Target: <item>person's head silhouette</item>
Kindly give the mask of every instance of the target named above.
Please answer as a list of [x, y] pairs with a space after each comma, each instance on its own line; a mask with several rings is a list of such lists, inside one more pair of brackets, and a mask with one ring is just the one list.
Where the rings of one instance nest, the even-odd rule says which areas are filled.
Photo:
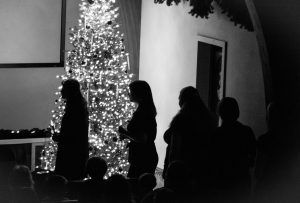
[[102, 180], [104, 176], [107, 171], [107, 164], [105, 160], [103, 158], [99, 157], [93, 157], [89, 159], [87, 163], [87, 172], [89, 176], [93, 179]]
[[197, 89], [191, 86], [188, 86], [184, 88], [180, 91], [179, 100], [179, 106], [181, 107], [185, 104], [192, 104], [201, 102], [201, 100], [200, 95]]
[[149, 85], [146, 81], [138, 80], [131, 82], [129, 86], [130, 92], [130, 100], [139, 104], [139, 106], [143, 106], [152, 112], [156, 115], [156, 109], [154, 103], [151, 89]]
[[156, 203], [175, 203], [176, 201], [176, 196], [174, 192], [170, 189], [163, 187], [164, 188], [159, 188], [154, 191], [153, 194], [153, 202]]
[[13, 188], [23, 188], [21, 187], [33, 188], [33, 184], [34, 184], [30, 170], [27, 166], [23, 165], [16, 165], [13, 169], [10, 175], [10, 186]]
[[156, 186], [157, 185], [156, 178], [153, 174], [149, 173], [145, 173], [141, 175], [140, 175], [138, 179], [138, 181], [139, 185], [142, 190], [149, 191], [153, 190]]
[[130, 202], [131, 200], [131, 189], [127, 180], [123, 175], [119, 174], [113, 174], [112, 176], [108, 178], [106, 183], [105, 190], [105, 196], [104, 194], [106, 201], [104, 202], [125, 202], [123, 203]]
[[220, 102], [218, 106], [218, 113], [222, 120], [226, 122], [233, 122], [237, 120], [239, 116], [239, 107], [237, 102], [234, 98], [228, 97], [224, 97]]
[[148, 101], [152, 99], [152, 94], [151, 89], [149, 85], [146, 81], [139, 80], [135, 80], [137, 81], [133, 81], [129, 86], [130, 90], [130, 97], [131, 101], [139, 103], [142, 102]]
[[50, 176], [49, 176], [46, 182], [47, 190], [47, 192], [50, 198], [56, 199], [60, 199], [64, 198], [65, 195], [67, 191], [67, 186], [68, 182], [66, 178], [60, 175], [52, 175]]
[[61, 94], [63, 99], [70, 100], [76, 99], [81, 97], [82, 95], [80, 89], [80, 85], [78, 81], [74, 79], [69, 79], [65, 81], [62, 84]]

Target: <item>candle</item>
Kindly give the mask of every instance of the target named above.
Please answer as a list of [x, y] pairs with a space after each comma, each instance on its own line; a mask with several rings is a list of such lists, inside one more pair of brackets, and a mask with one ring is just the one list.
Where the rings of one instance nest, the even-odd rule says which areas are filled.
[[100, 71], [99, 78], [99, 83], [101, 86], [102, 82], [102, 71]]
[[130, 70], [129, 55], [127, 53], [127, 60], [128, 70]]
[[119, 91], [118, 84], [116, 86], [116, 97], [118, 100], [119, 95]]

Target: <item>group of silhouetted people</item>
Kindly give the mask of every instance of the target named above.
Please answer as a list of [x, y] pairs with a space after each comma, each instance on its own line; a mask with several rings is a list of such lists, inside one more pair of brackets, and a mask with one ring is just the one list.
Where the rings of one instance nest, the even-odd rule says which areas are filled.
[[[36, 177], [34, 178], [29, 168], [24, 165], [16, 165], [10, 173], [9, 180], [9, 188], [6, 192], [6, 197], [0, 196], [0, 202], [15, 203], [69, 203], [73, 202], [92, 203], [100, 202], [111, 203], [122, 203], [153, 202], [153, 198], [163, 193], [164, 192], [157, 192], [153, 193], [154, 189], [157, 185], [156, 178], [153, 173], [144, 173], [137, 178], [126, 178], [125, 176], [118, 174], [114, 174], [106, 179], [104, 178], [108, 168], [106, 161], [99, 157], [93, 157], [87, 160], [86, 172], [90, 179], [80, 180], [67, 180], [64, 176], [53, 173], [48, 173], [42, 180]], [[160, 201], [154, 201], [157, 202], [165, 202], [166, 197], [162, 196]], [[167, 194], [171, 191], [167, 190]]]
[[239, 106], [235, 99], [228, 97], [223, 98], [220, 102], [218, 108], [218, 112], [222, 122], [219, 128], [217, 122], [202, 100], [196, 88], [190, 86], [182, 89], [179, 96], [179, 102], [180, 110], [171, 121], [169, 129], [165, 132], [164, 139], [168, 145], [165, 160], [164, 172], [165, 180], [165, 184], [169, 185], [168, 174], [168, 170], [172, 169], [174, 176], [180, 176], [183, 182], [176, 184], [178, 188], [174, 188], [177, 194], [182, 194], [181, 198], [202, 201], [213, 200], [217, 202], [234, 202], [245, 201], [251, 190], [251, 181], [250, 168], [254, 167], [256, 155], [256, 139], [250, 127], [244, 125], [238, 121], [239, 113]]
[[[139, 80], [133, 82], [129, 85], [130, 95], [130, 101], [137, 103], [137, 108], [134, 113], [126, 128], [120, 126], [118, 130], [120, 135], [120, 139], [130, 139], [128, 160], [130, 165], [127, 177], [115, 173], [105, 181], [104, 176], [107, 171], [107, 163], [100, 157], [93, 157], [88, 159], [88, 116], [87, 105], [81, 93], [79, 82], [70, 78], [63, 83], [62, 96], [66, 101], [65, 113], [62, 119], [60, 135], [55, 134], [53, 138], [58, 144], [55, 173], [47, 176], [43, 186], [45, 190], [42, 196], [34, 190], [32, 178], [29, 169], [24, 166], [16, 166], [13, 170], [10, 181], [13, 202], [43, 202], [47, 203], [56, 202], [139, 202], [144, 203], [175, 202], [275, 202], [274, 194], [279, 190], [273, 187], [283, 176], [283, 172], [280, 166], [284, 161], [284, 151], [286, 147], [281, 136], [283, 132], [280, 123], [280, 112], [274, 103], [268, 105], [267, 116], [268, 131], [257, 140], [251, 128], [238, 121], [240, 113], [238, 103], [234, 98], [228, 97], [222, 98], [218, 105], [217, 112], [221, 121], [216, 119], [203, 102], [197, 89], [191, 86], [186, 87], [181, 90], [179, 96], [179, 105], [180, 109], [170, 122], [169, 128], [164, 132], [164, 139], [167, 145], [162, 176], [164, 180], [164, 187], [153, 189], [157, 186], [155, 174], [158, 158], [155, 142], [157, 132], [156, 111], [150, 86], [147, 82]], [[90, 179], [84, 180], [87, 174]], [[20, 200], [21, 196], [27, 197]], [[23, 195], [13, 195], [18, 193]]]
[[[66, 102], [65, 112], [62, 118], [60, 134], [54, 134], [53, 138], [58, 144], [58, 148], [56, 160], [55, 171], [56, 173], [64, 176], [69, 180], [76, 180], [83, 179], [85, 175], [84, 172], [85, 167], [88, 157], [88, 117], [87, 104], [81, 93], [79, 82], [73, 79], [70, 79], [63, 82], [61, 93], [62, 97]], [[156, 137], [157, 128], [156, 119], [156, 108], [153, 101], [151, 89], [149, 85], [144, 81], [134, 81], [129, 85], [130, 93], [130, 101], [135, 102], [138, 106], [128, 124], [126, 129], [121, 126], [119, 127], [120, 139], [130, 139], [131, 141], [127, 147], [129, 148], [129, 153], [128, 160], [130, 164], [128, 173], [128, 177], [133, 178], [137, 178], [143, 173], [148, 172], [154, 174], [158, 161], [158, 156], [154, 141]]]

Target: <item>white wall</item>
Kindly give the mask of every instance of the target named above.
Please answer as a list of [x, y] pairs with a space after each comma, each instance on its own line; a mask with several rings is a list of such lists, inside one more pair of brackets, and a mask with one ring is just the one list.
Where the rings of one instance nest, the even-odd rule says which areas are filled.
[[188, 14], [189, 8], [188, 4], [181, 3], [177, 6], [173, 6], [169, 7], [164, 4], [154, 4], [153, 1], [143, 0], [142, 5], [141, 38], [140, 61], [139, 79], [146, 80], [150, 85], [152, 89], [158, 113], [157, 119], [158, 127], [158, 132], [156, 142], [160, 159], [158, 166], [162, 168], [164, 159], [166, 146], [163, 140], [163, 133], [167, 128], [172, 118], [178, 110], [178, 97], [180, 89], [188, 85], [196, 86], [196, 70], [197, 44], [194, 37], [201, 35], [225, 41], [227, 42], [226, 84], [225, 95], [236, 98], [239, 103], [241, 112], [240, 121], [252, 127], [257, 136], [265, 131], [265, 108], [263, 80], [256, 38], [255, 34], [238, 28], [217, 8], [216, 11], [208, 20], [194, 17]]
[[[55, 106], [54, 102], [56, 98], [55, 93], [60, 84], [60, 80], [56, 79], [56, 75], [64, 73], [64, 68], [8, 68], [6, 69], [0, 69], [0, 93], [1, 97], [0, 102], [0, 129], [16, 129], [14, 130], [23, 129], [40, 128], [42, 129], [48, 127], [51, 115], [51, 111]], [[78, 6], [79, 0], [67, 0], [66, 25], [66, 33], [69, 32], [68, 28], [77, 24], [78, 16]], [[66, 48], [70, 48], [68, 41], [68, 35], [66, 34]]]

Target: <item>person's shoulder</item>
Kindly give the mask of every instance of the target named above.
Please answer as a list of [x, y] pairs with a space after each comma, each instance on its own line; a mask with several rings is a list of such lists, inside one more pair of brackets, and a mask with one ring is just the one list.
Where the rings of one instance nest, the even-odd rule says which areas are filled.
[[145, 113], [145, 110], [142, 108], [139, 107], [133, 112], [132, 117], [135, 118], [143, 117]]
[[85, 184], [101, 184], [106, 181], [103, 179], [104, 180], [99, 179], [101, 180], [96, 180], [89, 178], [91, 179], [87, 179], [83, 181]]
[[250, 126], [243, 124], [239, 122], [238, 122], [240, 127], [238, 128], [240, 129], [239, 132], [245, 136], [242, 137], [248, 141], [246, 142], [252, 142], [254, 139], [256, 143], [256, 138], [254, 132]]
[[223, 134], [226, 134], [226, 136], [229, 136], [229, 134], [232, 129], [232, 127], [225, 124], [225, 125], [223, 124], [219, 126], [214, 128], [213, 127], [212, 133], [213, 135], [218, 136], [223, 136]]
[[273, 134], [269, 131], [268, 131], [263, 134], [259, 136], [257, 140], [258, 144], [265, 145], [263, 144], [270, 142], [273, 138], [274, 140], [274, 136], [271, 135]]
[[173, 122], [175, 124], [180, 123], [184, 121], [186, 117], [186, 114], [182, 113], [184, 112], [179, 111], [172, 119], [171, 125]]
[[184, 114], [180, 112], [178, 112], [172, 119], [170, 125], [170, 129], [171, 127], [172, 132], [180, 130], [184, 130], [187, 120], [188, 119], [186, 119]]
[[250, 132], [253, 132], [252, 128], [249, 126], [238, 121], [236, 123], [239, 129]]

